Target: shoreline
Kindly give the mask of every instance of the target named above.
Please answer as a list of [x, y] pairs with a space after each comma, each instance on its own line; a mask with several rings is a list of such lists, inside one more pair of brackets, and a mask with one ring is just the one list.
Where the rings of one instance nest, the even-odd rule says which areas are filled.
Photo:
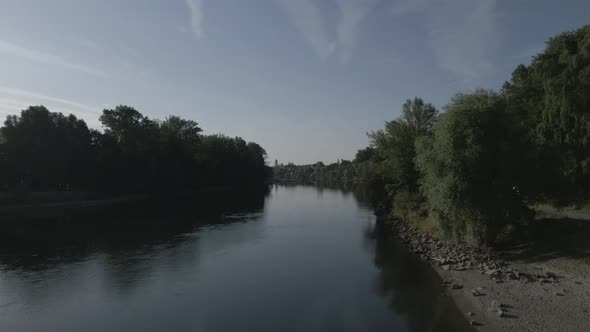
[[51, 202], [29, 203], [6, 205], [0, 205], [0, 213], [6, 213], [24, 211], [28, 211], [31, 209], [41, 209], [64, 208], [78, 208], [93, 207], [116, 204], [124, 203], [147, 199], [151, 196], [144, 194], [137, 194], [135, 195], [131, 195], [117, 196], [108, 198], [100, 199], [81, 200], [61, 201]]
[[586, 277], [590, 271], [590, 266], [575, 264], [575, 269], [570, 268], [573, 257], [554, 257], [548, 260], [538, 261], [525, 260], [511, 252], [505, 252], [475, 249], [462, 244], [453, 244], [433, 238], [429, 235], [411, 227], [405, 222], [397, 219], [387, 218], [385, 223], [391, 227], [396, 237], [411, 251], [430, 264], [443, 281], [443, 286], [467, 320], [478, 331], [590, 331], [590, 282]]

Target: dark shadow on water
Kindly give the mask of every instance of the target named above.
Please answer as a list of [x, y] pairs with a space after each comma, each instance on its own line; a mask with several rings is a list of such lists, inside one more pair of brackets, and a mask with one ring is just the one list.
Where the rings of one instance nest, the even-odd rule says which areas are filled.
[[[161, 246], [174, 247], [186, 240], [185, 234], [189, 234], [199, 227], [231, 222], [238, 222], [256, 219], [255, 215], [263, 210], [268, 190], [261, 191], [163, 198], [103, 207], [72, 209], [53, 209], [41, 215], [21, 214], [4, 215], [1, 217], [0, 248], [0, 265], [6, 270], [41, 271], [51, 269], [59, 265], [81, 261], [94, 254], [106, 254], [107, 260], [112, 261], [114, 270], [121, 270], [122, 274], [138, 272], [133, 262], [124, 259], [130, 252], [144, 260], [149, 260], [152, 252]], [[136, 265], [146, 266], [145, 262], [138, 261]], [[232, 218], [223, 218], [231, 213]], [[121, 263], [119, 257], [126, 262]]]
[[444, 292], [441, 279], [432, 269], [429, 265], [422, 262], [395, 239], [388, 228], [381, 223], [377, 223], [374, 230], [365, 234], [375, 240], [375, 255], [374, 262], [381, 272], [378, 284], [378, 292], [389, 299], [390, 307], [396, 314], [407, 317], [408, 329], [413, 332], [434, 331], [474, 331], [452, 300]]

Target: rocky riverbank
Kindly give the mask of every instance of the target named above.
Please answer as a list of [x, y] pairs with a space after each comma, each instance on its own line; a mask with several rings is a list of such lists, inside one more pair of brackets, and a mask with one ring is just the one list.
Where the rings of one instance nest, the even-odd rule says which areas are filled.
[[466, 245], [454, 244], [439, 240], [411, 227], [405, 222], [392, 218], [388, 222], [401, 242], [410, 250], [432, 265], [441, 277], [446, 288], [466, 317], [477, 330], [488, 331], [590, 331], [590, 282], [584, 277], [590, 270], [590, 266], [580, 261], [575, 271], [565, 268], [572, 263], [572, 258], [564, 257], [541, 261], [528, 261], [512, 258], [507, 252], [497, 252], [487, 249], [477, 249]]

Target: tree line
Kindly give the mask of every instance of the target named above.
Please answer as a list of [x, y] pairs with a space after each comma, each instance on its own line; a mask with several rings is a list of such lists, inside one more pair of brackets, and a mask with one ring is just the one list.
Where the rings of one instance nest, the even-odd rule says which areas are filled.
[[354, 186], [363, 183], [372, 171], [368, 163], [361, 163], [354, 161], [340, 160], [337, 162], [326, 165], [322, 162], [318, 162], [310, 165], [296, 165], [292, 163], [285, 165], [276, 165], [273, 169], [273, 181], [279, 183], [289, 183], [306, 184], [330, 187]]
[[[403, 104], [401, 116], [385, 123], [385, 128], [369, 133], [371, 146], [358, 152], [353, 167], [349, 165], [337, 165], [332, 168], [369, 169], [358, 181], [369, 184], [376, 199], [382, 209], [408, 221], [419, 223], [427, 220], [433, 223], [439, 234], [450, 239], [478, 244], [493, 244], [504, 234], [524, 229], [534, 216], [534, 206], [543, 203], [559, 206], [577, 204], [590, 199], [590, 24], [577, 30], [562, 33], [549, 39], [544, 50], [535, 56], [529, 65], [519, 65], [498, 92], [481, 89], [466, 93], [458, 93], [440, 110], [420, 98], [410, 99]], [[305, 166], [307, 174], [306, 179], [316, 180], [318, 167]]]
[[90, 129], [84, 121], [73, 115], [51, 112], [43, 106], [32, 106], [16, 115], [9, 115], [0, 130], [0, 184], [3, 191], [89, 191], [113, 193], [142, 193], [198, 190], [203, 187], [220, 186], [238, 187], [264, 184], [272, 171], [265, 163], [266, 153], [261, 146], [253, 142], [247, 142], [239, 137], [233, 138], [222, 135], [204, 135], [197, 122], [170, 115], [163, 120], [151, 119], [129, 106], [118, 106], [113, 109], [105, 109], [99, 118], [105, 131]]

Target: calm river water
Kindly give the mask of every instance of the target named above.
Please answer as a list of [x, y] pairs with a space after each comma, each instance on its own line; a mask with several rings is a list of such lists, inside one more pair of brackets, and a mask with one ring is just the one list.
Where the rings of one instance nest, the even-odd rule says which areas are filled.
[[26, 217], [20, 216], [3, 217], [0, 239], [0, 332], [70, 331], [371, 331], [469, 331], [469, 325], [440, 288], [441, 281], [428, 266], [417, 260], [378, 226], [372, 212], [351, 192], [303, 187], [274, 186], [268, 193], [195, 198], [171, 202], [154, 202], [80, 211], [55, 211]]

